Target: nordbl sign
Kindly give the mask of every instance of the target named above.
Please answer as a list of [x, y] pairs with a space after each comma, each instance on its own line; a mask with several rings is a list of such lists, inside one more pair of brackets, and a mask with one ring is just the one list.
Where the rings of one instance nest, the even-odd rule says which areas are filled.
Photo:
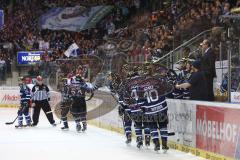
[[[39, 62], [40, 62], [41, 58], [41, 55], [45, 53], [47, 51], [19, 51], [17, 54], [17, 60], [19, 65], [33, 65]], [[48, 54], [52, 54], [52, 51], [48, 51], [47, 50]]]
[[29, 65], [37, 63], [35, 62], [40, 62], [41, 58], [41, 55], [44, 54], [44, 51], [21, 51], [17, 53], [17, 60], [19, 65]]

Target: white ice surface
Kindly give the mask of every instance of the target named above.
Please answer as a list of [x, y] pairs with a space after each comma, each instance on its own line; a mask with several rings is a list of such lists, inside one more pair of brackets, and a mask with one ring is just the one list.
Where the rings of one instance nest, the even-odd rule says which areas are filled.
[[91, 126], [89, 126], [86, 133], [77, 133], [75, 130], [75, 123], [70, 123], [70, 131], [60, 131], [60, 124], [56, 127], [52, 127], [48, 122], [43, 112], [41, 112], [40, 121], [38, 127], [31, 128], [15, 129], [14, 125], [5, 125], [5, 122], [12, 121], [16, 116], [17, 109], [10, 109], [0, 108], [0, 160], [93, 160], [91, 159], [98, 160], [102, 159], [107, 160], [179, 160], [200, 160], [201, 158], [188, 154], [170, 149], [166, 154], [154, 152], [152, 146], [148, 149], [144, 148], [140, 150], [137, 149], [134, 141], [129, 147], [124, 143], [125, 139], [123, 135], [113, 132]]

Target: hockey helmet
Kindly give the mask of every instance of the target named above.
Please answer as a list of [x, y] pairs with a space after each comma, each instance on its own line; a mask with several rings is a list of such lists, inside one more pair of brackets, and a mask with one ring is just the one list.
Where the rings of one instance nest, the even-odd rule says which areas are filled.
[[22, 83], [29, 84], [32, 82], [32, 79], [28, 77], [20, 77], [19, 80], [21, 80]]
[[83, 69], [84, 69], [82, 65], [79, 65], [76, 69], [76, 74], [82, 75], [84, 71]]
[[27, 84], [31, 84], [32, 83], [32, 79], [29, 77], [25, 77], [24, 82]]
[[42, 76], [38, 75], [40, 76], [36, 76], [38, 77], [36, 78], [38, 82], [44, 81], [43, 80]]

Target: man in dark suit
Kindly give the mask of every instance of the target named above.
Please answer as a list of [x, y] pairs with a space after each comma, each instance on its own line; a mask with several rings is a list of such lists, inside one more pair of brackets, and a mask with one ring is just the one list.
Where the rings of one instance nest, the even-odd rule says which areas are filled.
[[200, 60], [201, 60], [201, 70], [204, 74], [206, 79], [208, 93], [207, 95], [208, 101], [214, 101], [213, 84], [213, 80], [215, 76], [216, 78], [215, 63], [216, 57], [213, 50], [210, 45], [210, 42], [206, 39], [200, 44], [202, 48], [203, 54]]

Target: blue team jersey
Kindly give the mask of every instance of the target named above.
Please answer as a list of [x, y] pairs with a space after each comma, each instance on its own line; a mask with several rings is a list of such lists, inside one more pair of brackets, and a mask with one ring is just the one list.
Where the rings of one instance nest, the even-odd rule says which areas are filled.
[[142, 91], [144, 91], [143, 95], [144, 99], [144, 103], [141, 106], [142, 109], [144, 114], [147, 115], [155, 114], [161, 112], [165, 110], [167, 110], [167, 105], [165, 97], [165, 95], [160, 95], [158, 91], [158, 88], [155, 88], [153, 85], [149, 84], [147, 85], [145, 84], [142, 89]]
[[128, 103], [132, 113], [135, 112], [142, 112], [145, 114], [154, 114], [160, 112], [161, 112], [167, 109], [167, 104], [165, 98], [165, 97], [168, 93], [172, 91], [172, 86], [168, 84], [166, 80], [152, 77], [141, 77], [137, 76], [127, 81], [126, 88], [126, 103]]
[[20, 86], [20, 96], [21, 100], [20, 101], [21, 103], [30, 101], [31, 97], [31, 91], [29, 87], [25, 85], [21, 85], [23, 86]]
[[183, 89], [179, 89], [175, 88], [174, 89], [172, 93], [174, 99], [183, 99], [184, 93], [183, 94]]
[[143, 79], [144, 78], [137, 76], [135, 76], [131, 78], [126, 80], [123, 91], [123, 100], [124, 102], [127, 106], [126, 110], [129, 112], [138, 114], [142, 112], [141, 108], [141, 104], [143, 103], [141, 98], [139, 97], [137, 91], [138, 93], [138, 88], [139, 84]]
[[74, 77], [72, 78], [71, 79], [69, 83], [68, 81], [69, 96], [74, 98], [79, 97], [77, 98], [83, 97], [83, 98], [85, 97], [85, 93], [88, 92], [94, 91], [93, 90], [94, 88], [85, 82], [82, 78], [78, 77]]
[[69, 89], [67, 85], [66, 84], [62, 87], [61, 92], [62, 102], [64, 102], [68, 101], [70, 96], [69, 93]]
[[147, 115], [158, 114], [156, 113], [164, 112], [168, 109], [165, 96], [172, 90], [172, 86], [168, 84], [168, 82], [164, 79], [152, 77], [147, 77], [139, 86], [139, 93], [140, 97], [142, 97], [144, 103], [141, 105], [141, 109], [142, 109], [144, 114]]
[[[191, 75], [191, 72], [184, 70], [179, 74], [179, 79], [181, 79], [181, 82], [179, 83], [187, 83], [188, 82]], [[183, 93], [182, 99], [186, 99], [186, 100], [190, 99], [190, 93], [189, 88], [185, 88], [187, 89], [182, 89], [182, 93]]]

